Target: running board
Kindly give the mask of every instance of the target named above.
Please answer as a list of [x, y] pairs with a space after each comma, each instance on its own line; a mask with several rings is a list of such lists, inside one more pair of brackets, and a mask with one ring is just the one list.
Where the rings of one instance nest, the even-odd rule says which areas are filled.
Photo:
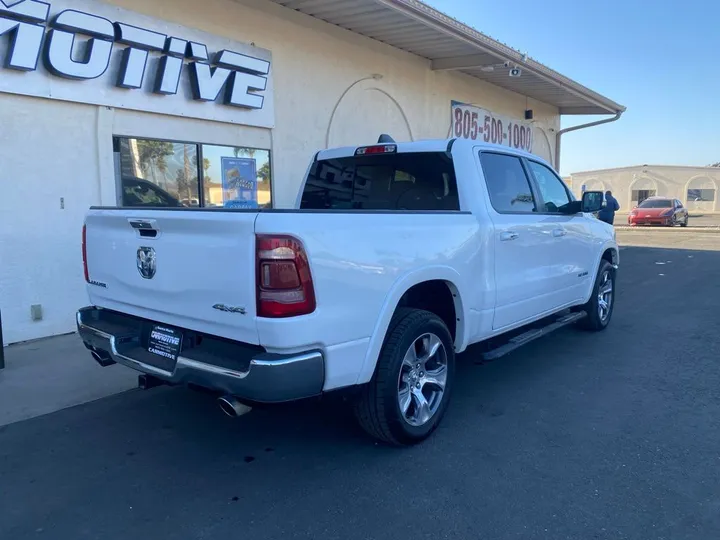
[[528, 343], [547, 335], [553, 332], [576, 322], [586, 317], [587, 313], [583, 311], [568, 314], [561, 317], [544, 327], [530, 330], [509, 340], [509, 342], [485, 353], [481, 356], [483, 361], [492, 361], [504, 356]]

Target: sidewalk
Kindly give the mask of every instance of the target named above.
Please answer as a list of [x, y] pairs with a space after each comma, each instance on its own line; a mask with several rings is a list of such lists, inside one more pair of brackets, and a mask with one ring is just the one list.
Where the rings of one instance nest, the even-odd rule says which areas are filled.
[[102, 368], [94, 361], [76, 333], [12, 346], [5, 348], [6, 368], [0, 371], [0, 426], [46, 414], [132, 389], [137, 385], [137, 372], [121, 366]]

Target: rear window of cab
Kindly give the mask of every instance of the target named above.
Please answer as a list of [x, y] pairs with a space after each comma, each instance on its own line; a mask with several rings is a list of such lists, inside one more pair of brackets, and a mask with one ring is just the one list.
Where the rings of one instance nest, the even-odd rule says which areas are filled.
[[305, 185], [301, 202], [301, 209], [312, 210], [337, 209], [350, 210], [422, 211], [459, 211], [459, 202], [456, 177], [452, 158], [445, 152], [425, 152], [421, 153], [396, 153], [363, 155], [316, 161], [312, 166]]

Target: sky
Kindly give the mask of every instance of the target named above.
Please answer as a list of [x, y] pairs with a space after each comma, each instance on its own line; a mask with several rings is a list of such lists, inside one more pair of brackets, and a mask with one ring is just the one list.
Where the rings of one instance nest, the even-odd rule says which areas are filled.
[[[528, 54], [532, 58], [626, 107], [628, 111], [616, 122], [563, 135], [561, 169], [563, 175], [589, 170], [647, 164], [704, 166], [720, 161], [720, 3], [716, 0], [607, 0], [603, 1], [561, 0], [514, 0], [510, 2], [483, 0], [424, 0], [429, 4], [501, 42]], [[597, 120], [603, 117], [566, 116], [561, 127]]]

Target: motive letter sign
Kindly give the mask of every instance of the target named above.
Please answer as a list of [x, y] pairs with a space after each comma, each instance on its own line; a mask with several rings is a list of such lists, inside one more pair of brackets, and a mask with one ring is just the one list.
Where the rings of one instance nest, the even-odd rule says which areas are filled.
[[[271, 58], [269, 51], [230, 41], [194, 30], [170, 24], [91, 0], [57, 0], [51, 4], [35, 0], [0, 0], [0, 57], [4, 57], [4, 68], [0, 68], [0, 92], [5, 92], [94, 104], [271, 127], [275, 122], [271, 96], [272, 91], [270, 78]], [[228, 106], [238, 112], [209, 110], [207, 103]], [[189, 101], [167, 98], [182, 93]]]
[[532, 153], [533, 145], [533, 123], [521, 121], [509, 117], [498, 115], [484, 109], [452, 100], [451, 105], [451, 136], [507, 146]]

